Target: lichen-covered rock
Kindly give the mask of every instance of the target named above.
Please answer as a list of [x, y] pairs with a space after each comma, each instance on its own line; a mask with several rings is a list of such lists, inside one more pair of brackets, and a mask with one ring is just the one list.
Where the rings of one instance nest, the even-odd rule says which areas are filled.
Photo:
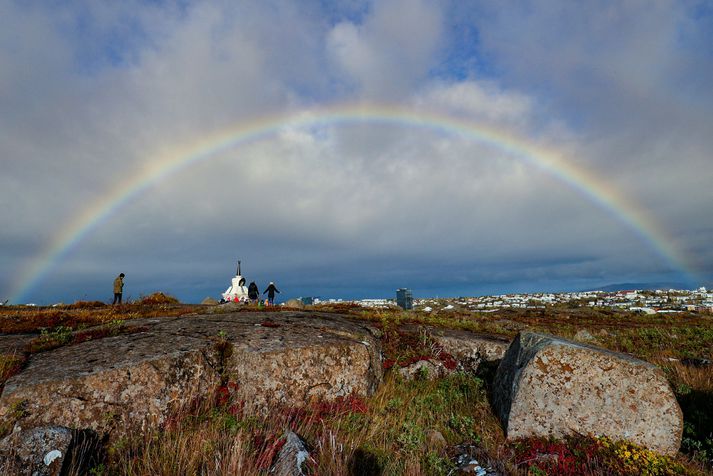
[[[447, 329], [428, 326], [407, 324], [400, 327], [399, 331], [409, 334], [426, 334], [431, 341], [436, 344], [433, 348], [435, 355], [442, 360], [448, 361], [453, 365], [457, 365], [457, 369], [475, 373], [478, 369], [481, 363], [486, 362], [496, 364], [503, 357], [509, 346], [510, 341], [506, 339], [472, 332], [464, 330]], [[449, 365], [446, 374], [455, 369]]]
[[442, 350], [451, 355], [461, 366], [464, 370], [475, 372], [482, 362], [495, 362], [502, 359], [509, 346], [509, 341], [493, 337], [480, 335], [465, 331], [439, 329], [433, 331], [432, 337]]
[[264, 411], [271, 404], [301, 406], [311, 401], [324, 399], [329, 400], [353, 394], [364, 396], [372, 394], [382, 381], [381, 349], [380, 342], [368, 327], [331, 315], [294, 312], [273, 314], [269, 321], [263, 320], [247, 333], [238, 326], [225, 326], [227, 338], [232, 342], [231, 355], [225, 360], [224, 367], [225, 376], [238, 384], [237, 397], [244, 400], [246, 407]]
[[681, 412], [674, 395], [663, 373], [655, 366], [626, 355], [588, 345], [537, 333], [522, 333], [514, 340], [498, 368], [494, 384], [493, 403], [496, 411], [504, 425], [509, 439], [534, 436], [562, 436], [576, 433], [608, 436], [614, 439], [625, 439], [665, 454], [676, 453], [680, 445], [683, 425]]
[[49, 427], [15, 432], [0, 440], [0, 475], [57, 476], [62, 473], [62, 469], [72, 442], [72, 430], [62, 427]]
[[[205, 356], [211, 344], [202, 339], [183, 336], [179, 338], [163, 332], [156, 331], [119, 336], [81, 343], [32, 356], [27, 366], [22, 372], [8, 380], [0, 398], [0, 421], [19, 424], [25, 428], [38, 426], [57, 425], [73, 428], [90, 428], [100, 433], [114, 432], [123, 433], [146, 425], [161, 424], [171, 410], [209, 392], [220, 380]], [[13, 410], [19, 405], [23, 408], [20, 412]]]
[[242, 399], [247, 407], [264, 411], [271, 404], [302, 405], [313, 399], [332, 399], [352, 393], [364, 396], [373, 393], [381, 381], [380, 343], [367, 327], [334, 315], [301, 313], [262, 313], [241, 312], [235, 313], [142, 320], [146, 331], [86, 342], [31, 356], [26, 369], [8, 380], [0, 397], [0, 424], [20, 426], [24, 428], [53, 425], [92, 429], [101, 434], [109, 433], [113, 438], [147, 425], [160, 425], [176, 409], [202, 398], [211, 398], [221, 382], [230, 381], [237, 385], [236, 398]]

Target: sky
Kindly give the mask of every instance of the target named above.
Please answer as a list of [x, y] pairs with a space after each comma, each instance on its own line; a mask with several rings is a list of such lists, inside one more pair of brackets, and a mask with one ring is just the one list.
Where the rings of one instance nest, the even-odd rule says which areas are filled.
[[45, 304], [112, 299], [112, 279], [125, 272], [125, 300], [161, 291], [193, 303], [226, 290], [240, 258], [244, 277], [263, 288], [274, 280], [284, 299], [301, 296], [336, 298], [394, 297], [396, 288], [409, 287], [417, 297], [436, 297], [591, 289], [620, 282], [687, 287], [713, 285], [713, 5], [710, 1], [439, 1], [433, 0], [327, 1], [64, 1], [0, 0], [0, 302]]

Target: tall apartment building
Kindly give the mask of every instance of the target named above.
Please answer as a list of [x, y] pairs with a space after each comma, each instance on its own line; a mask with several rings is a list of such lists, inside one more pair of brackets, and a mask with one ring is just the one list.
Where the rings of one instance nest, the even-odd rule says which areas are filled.
[[396, 292], [396, 297], [397, 305], [403, 309], [413, 309], [413, 303], [412, 290], [405, 288], [399, 288]]

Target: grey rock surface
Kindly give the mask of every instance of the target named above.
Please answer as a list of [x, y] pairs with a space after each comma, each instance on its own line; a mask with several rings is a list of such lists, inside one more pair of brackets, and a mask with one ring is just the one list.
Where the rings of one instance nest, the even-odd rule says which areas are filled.
[[288, 430], [283, 437], [285, 442], [278, 454], [270, 470], [270, 474], [277, 476], [300, 476], [305, 474], [303, 467], [310, 457], [308, 448], [306, 443], [300, 436], [293, 432]]
[[49, 427], [15, 432], [0, 440], [0, 475], [59, 476], [72, 442], [72, 430], [62, 427]]
[[496, 412], [502, 421], [509, 439], [534, 436], [552, 436], [559, 437], [570, 434], [606, 435], [614, 439], [625, 439], [665, 454], [675, 454], [680, 446], [683, 426], [682, 413], [673, 393], [662, 371], [655, 366], [627, 355], [547, 335], [534, 333], [521, 333], [514, 340], [497, 370], [493, 392], [493, 402]]
[[448, 353], [467, 371], [475, 372], [482, 362], [496, 362], [502, 359], [510, 344], [509, 340], [487, 336], [465, 331], [442, 329], [434, 329], [432, 332], [433, 339], [444, 351]]
[[36, 334], [4, 334], [0, 336], [0, 354], [7, 354], [11, 355], [16, 354], [22, 354], [29, 343], [39, 336]]
[[301, 406], [313, 399], [332, 399], [352, 393], [363, 395], [371, 394], [381, 381], [380, 343], [368, 327], [336, 315], [295, 312], [290, 313], [241, 312], [170, 318], [141, 320], [147, 331], [96, 340], [33, 355], [23, 371], [8, 380], [0, 397], [0, 423], [29, 428], [52, 425], [94, 430], [100, 434], [119, 436], [143, 427], [162, 424], [171, 412], [200, 398], [211, 398], [216, 387], [225, 380], [237, 383], [236, 397], [256, 411], [267, 411], [268, 406], [276, 404]]
[[445, 377], [453, 372], [453, 371], [446, 368], [443, 363], [437, 360], [420, 360], [407, 366], [398, 368], [398, 372], [404, 380], [409, 381], [417, 379], [432, 380]]
[[587, 329], [579, 329], [572, 339], [576, 341], [596, 344], [597, 340]]
[[511, 342], [504, 338], [476, 333], [464, 330], [448, 329], [422, 325], [404, 324], [399, 330], [406, 333], [426, 333], [435, 343], [438, 347], [435, 352], [443, 351], [452, 356], [458, 365], [459, 369], [471, 372], [476, 372], [482, 362], [496, 363], [502, 359]]

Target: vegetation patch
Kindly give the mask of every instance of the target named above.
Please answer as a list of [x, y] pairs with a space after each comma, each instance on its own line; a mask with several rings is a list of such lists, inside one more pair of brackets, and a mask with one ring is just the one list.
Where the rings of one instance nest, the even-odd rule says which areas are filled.
[[139, 299], [137, 304], [142, 305], [156, 305], [175, 304], [179, 304], [179, 300], [172, 296], [166, 294], [162, 292], [156, 292], [146, 296], [144, 296]]
[[69, 306], [48, 307], [0, 306], [0, 334], [18, 334], [41, 333], [42, 329], [54, 329], [60, 326], [76, 329], [80, 329], [110, 323], [117, 320], [126, 321], [137, 318], [162, 317], [175, 317], [193, 313], [202, 308], [198, 306], [192, 305], [167, 304], [159, 306], [138, 304], [125, 304], [114, 306], [101, 304], [97, 305], [80, 301]]
[[440, 431], [450, 445], [483, 441], [502, 443], [502, 433], [497, 422], [489, 412], [482, 380], [460, 373], [439, 381], [404, 382], [392, 374], [375, 395], [368, 398], [351, 395], [329, 402], [317, 402], [305, 408], [274, 408], [265, 418], [244, 411], [244, 402], [236, 401], [229, 382], [219, 391], [221, 398], [215, 402], [184, 411], [171, 419], [171, 424], [114, 445], [102, 467], [106, 474], [155, 474], [172, 475], [195, 474], [265, 474], [281, 446], [284, 432], [289, 429], [303, 436], [313, 447], [308, 467], [308, 474], [445, 474], [455, 467], [446, 454], [430, 448], [425, 437], [427, 429]]
[[77, 344], [82, 342], [125, 334], [141, 332], [148, 330], [145, 326], [126, 325], [123, 320], [114, 320], [105, 325], [75, 332], [72, 328], [64, 326], [59, 326], [53, 329], [42, 329], [40, 336], [30, 341], [26, 348], [26, 352], [30, 354], [47, 351], [67, 345]]
[[625, 441], [613, 441], [604, 437], [595, 438], [580, 436], [573, 436], [561, 440], [537, 438], [520, 440], [513, 443], [515, 449], [516, 465], [530, 475], [558, 475], [567, 476], [592, 475], [655, 476], [696, 475], [702, 473], [695, 468], [690, 468], [671, 457], [662, 455]]
[[0, 354], [0, 393], [2, 392], [5, 382], [11, 377], [19, 372], [23, 368], [27, 358], [25, 354], [11, 353], [13, 354]]

